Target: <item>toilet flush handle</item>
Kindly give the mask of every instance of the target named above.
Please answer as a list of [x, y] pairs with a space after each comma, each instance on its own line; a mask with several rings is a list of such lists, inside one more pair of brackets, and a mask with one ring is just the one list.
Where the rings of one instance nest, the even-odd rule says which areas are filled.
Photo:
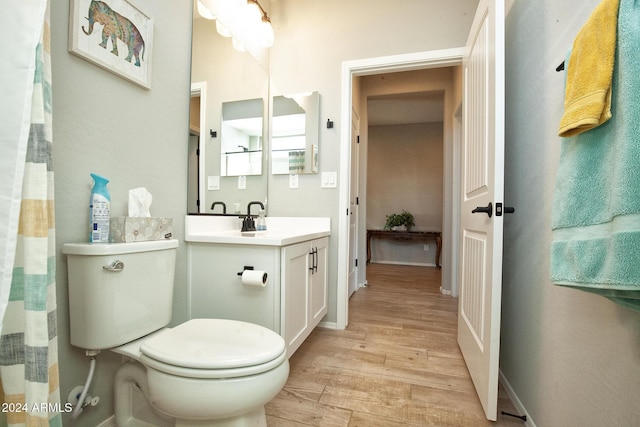
[[124, 268], [124, 264], [122, 261], [118, 260], [114, 260], [110, 265], [106, 265], [102, 267], [104, 268], [102, 269], [115, 272], [119, 272], [123, 270]]

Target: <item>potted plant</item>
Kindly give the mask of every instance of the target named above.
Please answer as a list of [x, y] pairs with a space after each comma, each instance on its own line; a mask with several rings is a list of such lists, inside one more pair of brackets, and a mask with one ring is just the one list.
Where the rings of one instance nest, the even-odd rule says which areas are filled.
[[403, 210], [400, 214], [394, 213], [386, 216], [386, 222], [384, 228], [386, 230], [403, 230], [410, 231], [411, 227], [415, 225], [413, 216], [409, 211]]

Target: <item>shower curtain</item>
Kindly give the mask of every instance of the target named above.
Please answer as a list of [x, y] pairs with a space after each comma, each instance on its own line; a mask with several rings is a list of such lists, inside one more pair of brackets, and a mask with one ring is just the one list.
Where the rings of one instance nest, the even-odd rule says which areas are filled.
[[0, 281], [0, 396], [3, 414], [9, 426], [62, 426], [61, 413], [67, 408], [60, 403], [58, 379], [55, 272], [55, 240], [53, 190], [53, 174], [51, 152], [52, 122], [49, 11], [47, 0], [22, 0], [5, 3], [0, 21], [0, 28], [4, 35], [0, 39], [0, 49], [4, 57], [0, 65], [0, 90], [2, 126], [0, 132], [0, 143], [3, 153], [0, 165]]

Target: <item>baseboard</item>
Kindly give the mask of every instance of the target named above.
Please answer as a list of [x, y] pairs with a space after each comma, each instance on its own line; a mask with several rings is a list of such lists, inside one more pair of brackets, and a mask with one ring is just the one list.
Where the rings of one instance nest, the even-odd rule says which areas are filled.
[[116, 427], [115, 419], [115, 415], [113, 415], [103, 421], [95, 427]]
[[435, 263], [420, 263], [410, 262], [398, 261], [376, 260], [372, 260], [370, 263], [380, 264], [399, 265], [417, 266], [426, 267], [436, 267]]
[[317, 326], [321, 328], [337, 330], [337, 324], [336, 322], [322, 321], [317, 325]]
[[522, 415], [526, 416], [525, 426], [530, 427], [536, 427], [536, 425], [524, 406], [513, 389], [501, 370], [499, 372], [499, 379], [505, 389], [506, 392], [519, 413], [518, 415]]

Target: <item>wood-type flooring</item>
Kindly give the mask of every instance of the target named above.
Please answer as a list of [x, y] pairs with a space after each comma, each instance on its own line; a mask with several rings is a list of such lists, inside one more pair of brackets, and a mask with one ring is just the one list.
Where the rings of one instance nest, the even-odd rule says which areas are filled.
[[517, 411], [500, 386], [497, 422], [487, 421], [456, 341], [457, 327], [457, 298], [440, 294], [441, 270], [429, 267], [370, 264], [367, 268], [368, 285], [354, 293], [349, 303], [349, 326], [343, 331], [317, 328], [290, 359], [291, 371], [285, 388], [266, 406], [267, 422], [269, 427], [312, 426], [387, 427], [410, 426], [524, 426], [520, 419], [502, 415], [501, 410], [516, 415]]

